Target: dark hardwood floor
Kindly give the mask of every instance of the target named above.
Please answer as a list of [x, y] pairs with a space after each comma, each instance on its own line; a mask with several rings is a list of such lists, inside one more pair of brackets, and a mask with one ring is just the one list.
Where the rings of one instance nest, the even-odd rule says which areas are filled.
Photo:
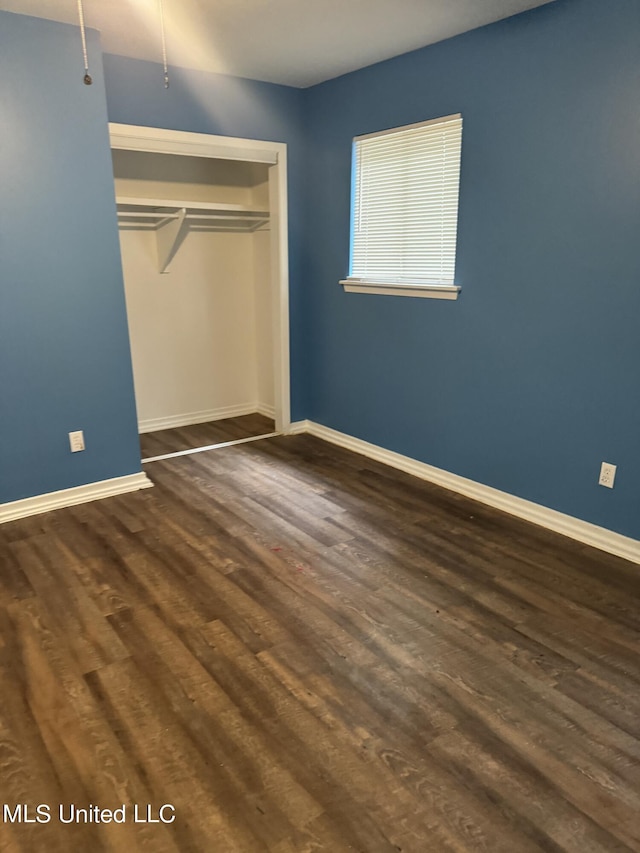
[[275, 430], [274, 420], [257, 413], [200, 424], [147, 433], [140, 436], [142, 459], [166, 454], [270, 433]]
[[[2, 804], [50, 805], [50, 823], [0, 822], [1, 851], [202, 851], [206, 853], [344, 853], [499, 853], [640, 851], [640, 568], [306, 436], [282, 437], [147, 465], [157, 487], [0, 526], [0, 783]], [[110, 809], [126, 804], [126, 823], [59, 823], [58, 805]], [[176, 808], [175, 823], [133, 823], [134, 803], [143, 815], [168, 803]]]

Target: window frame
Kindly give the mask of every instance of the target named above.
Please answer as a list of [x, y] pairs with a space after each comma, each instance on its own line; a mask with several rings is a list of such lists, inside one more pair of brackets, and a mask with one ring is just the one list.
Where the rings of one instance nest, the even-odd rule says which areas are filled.
[[[376, 132], [360, 135], [353, 138], [352, 147], [350, 222], [349, 276], [339, 282], [345, 292], [430, 298], [454, 300], [458, 298], [461, 288], [458, 284], [452, 283], [422, 282], [402, 280], [399, 275], [395, 281], [393, 277], [387, 278], [364, 277], [352, 275], [355, 233], [357, 161], [356, 148], [358, 141], [381, 137], [432, 125], [442, 124], [456, 119], [460, 119], [460, 134], [462, 134], [462, 115], [457, 113], [450, 115]], [[458, 177], [456, 216], [456, 228], [454, 248], [454, 267], [457, 251], [457, 226], [459, 211], [460, 180]]]

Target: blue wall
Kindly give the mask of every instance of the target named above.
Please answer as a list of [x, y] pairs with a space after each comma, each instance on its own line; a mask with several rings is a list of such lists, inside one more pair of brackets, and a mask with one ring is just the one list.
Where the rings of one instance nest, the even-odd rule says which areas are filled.
[[305, 152], [303, 118], [303, 101], [306, 93], [299, 89], [222, 75], [175, 68], [170, 68], [170, 88], [164, 89], [162, 68], [159, 64], [109, 55], [104, 58], [109, 120], [113, 122], [287, 143], [288, 176], [291, 374], [291, 412], [293, 420], [304, 418], [307, 405], [307, 350], [302, 336], [303, 322], [301, 303], [302, 191], [304, 178]]
[[[0, 503], [140, 471], [140, 460], [107, 127], [106, 103], [96, 33], [89, 33], [94, 85], [85, 87], [78, 32], [75, 28], [0, 11], [0, 312]], [[70, 454], [67, 432], [81, 429], [85, 431], [86, 452]]]
[[[638, 391], [640, 292], [640, 4], [635, 0], [557, 0], [551, 5], [303, 91], [198, 72], [172, 71], [171, 88], [165, 92], [158, 64], [105, 56], [106, 110], [96, 36], [90, 35], [96, 85], [83, 86], [77, 29], [0, 12], [0, 187], [0, 502], [140, 470], [106, 126], [107, 111], [111, 121], [282, 141], [289, 145], [291, 301], [293, 418], [309, 418], [440, 467], [640, 539], [640, 395]], [[348, 271], [350, 152], [352, 136], [455, 112], [465, 116], [457, 277], [464, 290], [458, 302], [344, 294], [337, 282]], [[608, 491], [595, 483], [602, 459], [619, 465], [616, 488]], [[89, 450], [70, 456], [66, 433], [84, 428]]]
[[[305, 107], [309, 131], [304, 326], [310, 357], [307, 376], [311, 390], [307, 418], [461, 475], [640, 539], [640, 4], [635, 0], [559, 0], [548, 6], [328, 82], [308, 91]], [[337, 283], [348, 272], [350, 156], [352, 136], [461, 111], [464, 120], [457, 281], [464, 289], [457, 302], [344, 293]], [[614, 490], [596, 485], [602, 460], [619, 465]]]

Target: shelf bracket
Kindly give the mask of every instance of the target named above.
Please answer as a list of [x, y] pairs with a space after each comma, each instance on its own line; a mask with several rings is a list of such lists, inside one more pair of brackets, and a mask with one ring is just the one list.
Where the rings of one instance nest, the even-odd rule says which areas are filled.
[[167, 267], [175, 253], [186, 229], [185, 219], [186, 219], [186, 208], [182, 208], [175, 218], [166, 219], [160, 223], [156, 230], [158, 268], [160, 273], [165, 273]]

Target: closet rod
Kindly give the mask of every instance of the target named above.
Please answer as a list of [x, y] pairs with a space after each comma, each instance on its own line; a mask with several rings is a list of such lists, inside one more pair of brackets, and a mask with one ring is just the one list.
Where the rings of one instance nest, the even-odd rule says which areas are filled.
[[118, 217], [136, 218], [165, 219], [174, 219], [179, 217], [179, 213], [150, 212], [122, 211], [118, 211]]
[[[269, 216], [264, 213], [260, 212], [228, 213], [199, 212], [201, 213], [187, 213], [186, 219], [220, 219], [233, 221], [252, 220], [250, 221], [264, 220], [268, 220]], [[175, 219], [180, 217], [180, 213], [152, 212], [118, 211], [119, 218], [144, 219]]]

